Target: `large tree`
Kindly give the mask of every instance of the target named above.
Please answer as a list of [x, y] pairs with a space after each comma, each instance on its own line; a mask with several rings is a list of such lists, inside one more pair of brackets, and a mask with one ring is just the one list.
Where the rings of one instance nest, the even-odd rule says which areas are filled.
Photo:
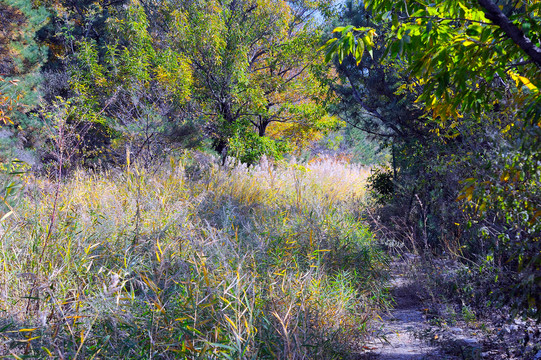
[[152, 153], [164, 148], [163, 137], [186, 123], [185, 112], [183, 107], [190, 98], [191, 90], [191, 70], [186, 56], [163, 44], [154, 37], [148, 16], [141, 4], [133, 3], [128, 6], [111, 11], [106, 22], [105, 34], [99, 42], [93, 38], [76, 41], [76, 49], [69, 67], [71, 90], [77, 94], [79, 105], [92, 122], [101, 123], [119, 132], [129, 150], [135, 156], [147, 154], [146, 160], [150, 162]]
[[[85, 107], [92, 106], [93, 112], [136, 129], [138, 124], [146, 132], [149, 117], [166, 119], [173, 124], [188, 121], [200, 123], [213, 146], [225, 158], [229, 153], [247, 162], [254, 162], [263, 154], [276, 155], [303, 143], [338, 125], [339, 121], [328, 115], [325, 101], [328, 89], [322, 80], [327, 76], [328, 69], [319, 51], [320, 30], [315, 15], [329, 9], [326, 2], [287, 1], [283, 0], [174, 1], [135, 1], [124, 7], [116, 7], [107, 11], [106, 32], [98, 38], [88, 37], [74, 43], [76, 61], [71, 62], [71, 87], [83, 101]], [[98, 8], [96, 14], [87, 20], [90, 29], [105, 9]], [[147, 143], [154, 131], [150, 131], [139, 143]], [[163, 121], [154, 122], [159, 128], [163, 128]]]
[[324, 67], [323, 60], [317, 50], [320, 32], [314, 19], [314, 14], [326, 6], [324, 1], [311, 2], [276, 0], [241, 0], [219, 1], [210, 0], [187, 2], [171, 2], [165, 10], [168, 17], [162, 22], [169, 30], [167, 39], [169, 46], [187, 54], [192, 67], [194, 82], [194, 98], [199, 106], [199, 113], [208, 121], [208, 129], [213, 139], [215, 149], [225, 157], [230, 146], [230, 139], [238, 138], [246, 151], [252, 152], [253, 157], [262, 152], [275, 151], [280, 143], [265, 137], [271, 131], [277, 141], [297, 139], [310, 136], [314, 130], [321, 131], [337, 125], [336, 121], [327, 117], [325, 106], [321, 101], [328, 89], [317, 79]]

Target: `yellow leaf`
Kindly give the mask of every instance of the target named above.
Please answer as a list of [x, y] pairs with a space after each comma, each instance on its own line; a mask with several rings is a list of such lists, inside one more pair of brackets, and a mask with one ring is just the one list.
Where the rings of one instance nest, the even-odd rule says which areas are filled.
[[518, 76], [521, 82], [530, 90], [535, 92], [539, 90], [538, 89], [535, 85], [531, 83], [529, 79], [525, 77], [518, 75], [520, 76]]
[[163, 314], [165, 314], [165, 311], [163, 307], [160, 303], [159, 301], [155, 300], [154, 299], [154, 304], [157, 309]]
[[224, 314], [225, 319], [236, 329], [234, 330], [238, 330], [237, 326], [234, 323], [228, 316]]
[[37, 330], [37, 328], [23, 328], [25, 329], [20, 329], [19, 332], [31, 332]]
[[536, 92], [539, 90], [538, 89], [534, 84], [533, 85], [529, 79], [523, 76], [517, 74], [511, 71], [508, 71], [508, 73], [512, 79], [516, 81], [516, 85], [518, 88], [521, 82], [524, 86], [525, 86], [531, 91]]
[[25, 340], [19, 340], [19, 342], [29, 342], [36, 339], [40, 338], [40, 336], [34, 336], [36, 337], [29, 338]]

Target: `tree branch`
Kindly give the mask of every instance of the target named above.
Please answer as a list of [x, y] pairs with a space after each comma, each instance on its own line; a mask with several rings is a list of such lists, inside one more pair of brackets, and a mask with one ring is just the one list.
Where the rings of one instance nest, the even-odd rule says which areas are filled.
[[515, 42], [534, 62], [537, 66], [541, 68], [541, 49], [533, 44], [533, 42], [508, 18], [492, 0], [478, 0], [478, 2], [484, 10], [486, 17], [503, 30], [505, 34]]
[[379, 137], [388, 138], [392, 138], [396, 136], [395, 134], [387, 134], [381, 133], [371, 130], [366, 127], [359, 126], [358, 123], [353, 122], [347, 118], [344, 117], [339, 115], [339, 118], [351, 126], [357, 129], [367, 133], [374, 136]]

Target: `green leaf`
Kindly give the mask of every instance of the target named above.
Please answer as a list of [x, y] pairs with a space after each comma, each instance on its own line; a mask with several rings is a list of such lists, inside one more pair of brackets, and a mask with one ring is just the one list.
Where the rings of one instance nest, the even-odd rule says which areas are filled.
[[359, 65], [361, 62], [365, 47], [363, 41], [358, 41], [357, 46], [355, 52], [355, 56], [357, 65]]
[[329, 47], [329, 46], [334, 43], [339, 39], [337, 38], [333, 38], [329, 40], [326, 43], [318, 49], [318, 51], [320, 51], [324, 49]]

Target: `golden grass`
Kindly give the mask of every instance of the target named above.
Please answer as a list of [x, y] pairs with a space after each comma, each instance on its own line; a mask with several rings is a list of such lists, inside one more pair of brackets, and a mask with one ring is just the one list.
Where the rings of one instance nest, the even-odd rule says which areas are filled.
[[188, 155], [157, 171], [133, 167], [129, 171], [100, 174], [78, 172], [59, 187], [39, 178], [26, 185], [26, 197], [13, 209], [18, 214], [1, 222], [0, 308], [6, 315], [0, 326], [0, 350], [4, 355], [61, 358], [262, 358], [314, 359], [347, 358], [361, 346], [376, 303], [372, 300], [384, 259], [375, 245], [373, 235], [354, 214], [364, 193], [368, 170], [354, 165], [327, 159], [305, 165], [291, 163], [271, 164], [265, 162], [255, 167], [221, 168], [211, 161], [205, 164]]

